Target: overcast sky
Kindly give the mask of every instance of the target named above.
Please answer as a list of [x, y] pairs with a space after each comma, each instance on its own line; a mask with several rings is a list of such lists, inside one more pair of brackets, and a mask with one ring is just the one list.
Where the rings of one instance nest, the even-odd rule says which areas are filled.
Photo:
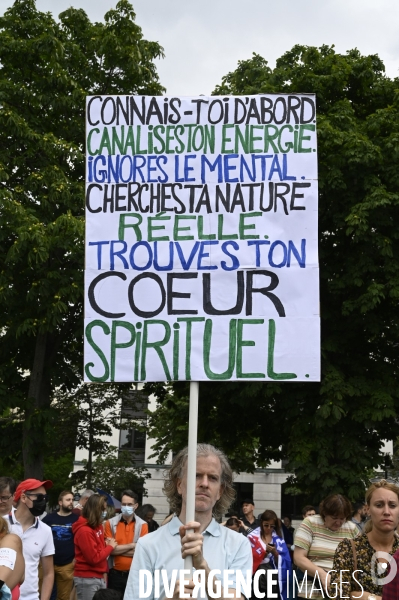
[[[136, 21], [141, 27], [145, 38], [161, 43], [165, 52], [165, 59], [158, 62], [158, 70], [162, 84], [166, 87], [168, 94], [179, 95], [209, 94], [221, 80], [222, 76], [235, 69], [239, 60], [250, 58], [253, 52], [261, 54], [273, 68], [276, 59], [295, 44], [315, 45], [334, 44], [339, 53], [356, 47], [364, 54], [378, 54], [384, 61], [388, 75], [394, 77], [399, 76], [399, 0], [254, 0], [133, 0], [133, 5], [137, 15]], [[105, 12], [116, 5], [116, 0], [36, 0], [39, 10], [50, 11], [56, 16], [71, 5], [85, 10], [92, 21], [101, 21]], [[0, 0], [1, 13], [13, 3], [8, 0]]]

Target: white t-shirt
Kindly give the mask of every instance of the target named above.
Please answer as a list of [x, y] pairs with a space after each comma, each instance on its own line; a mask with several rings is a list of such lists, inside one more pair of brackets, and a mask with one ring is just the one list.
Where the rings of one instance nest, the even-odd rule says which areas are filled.
[[49, 556], [55, 553], [53, 538], [51, 528], [36, 517], [33, 525], [24, 532], [21, 524], [16, 520], [14, 507], [8, 518], [9, 531], [17, 535], [21, 538], [23, 546], [23, 553], [25, 561], [25, 579], [20, 588], [20, 600], [39, 600], [38, 577], [38, 568], [41, 557]]

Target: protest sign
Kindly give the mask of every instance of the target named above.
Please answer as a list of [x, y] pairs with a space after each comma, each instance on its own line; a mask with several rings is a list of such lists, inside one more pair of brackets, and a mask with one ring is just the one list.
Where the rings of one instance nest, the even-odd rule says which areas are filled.
[[192, 97], [94, 96], [87, 98], [86, 157], [85, 381], [244, 380], [319, 381], [320, 375], [319, 287], [317, 231], [317, 151], [315, 97], [309, 94], [237, 97]]

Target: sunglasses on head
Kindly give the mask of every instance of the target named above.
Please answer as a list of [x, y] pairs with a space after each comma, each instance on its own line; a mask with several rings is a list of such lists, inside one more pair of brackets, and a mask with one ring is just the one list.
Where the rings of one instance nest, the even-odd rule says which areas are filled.
[[369, 480], [372, 484], [378, 483], [382, 484], [386, 483], [393, 484], [397, 486], [399, 486], [399, 479], [395, 479], [391, 477], [382, 478], [378, 477], [374, 477]]

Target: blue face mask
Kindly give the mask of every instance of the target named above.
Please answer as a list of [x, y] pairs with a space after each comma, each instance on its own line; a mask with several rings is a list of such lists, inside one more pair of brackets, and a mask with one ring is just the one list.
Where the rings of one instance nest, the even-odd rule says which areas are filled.
[[104, 520], [107, 516], [107, 511], [103, 511], [102, 513], [102, 517]]
[[121, 506], [121, 512], [123, 515], [127, 515], [129, 516], [133, 514], [134, 512], [134, 508], [131, 506]]

